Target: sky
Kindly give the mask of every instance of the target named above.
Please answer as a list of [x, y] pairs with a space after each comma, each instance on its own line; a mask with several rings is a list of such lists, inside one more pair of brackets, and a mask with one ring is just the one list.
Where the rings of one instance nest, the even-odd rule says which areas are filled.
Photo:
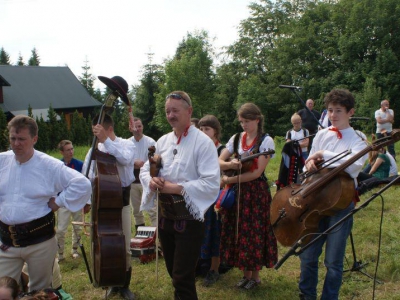
[[[36, 48], [40, 61], [40, 66], [68, 66], [77, 78], [83, 74], [83, 67], [87, 61], [92, 75], [109, 77], [122, 76], [130, 85], [139, 84], [142, 67], [149, 63], [148, 54], [152, 52], [152, 64], [163, 64], [164, 60], [173, 57], [180, 42], [190, 33], [205, 29], [213, 40], [212, 44], [217, 50], [232, 44], [238, 37], [238, 27], [241, 21], [251, 16], [248, 6], [253, 0], [88, 0], [0, 0], [0, 48], [3, 47], [10, 57], [11, 64], [16, 64], [20, 54], [26, 64], [32, 53], [32, 49]], [[103, 90], [106, 86], [96, 79], [94, 87]]]

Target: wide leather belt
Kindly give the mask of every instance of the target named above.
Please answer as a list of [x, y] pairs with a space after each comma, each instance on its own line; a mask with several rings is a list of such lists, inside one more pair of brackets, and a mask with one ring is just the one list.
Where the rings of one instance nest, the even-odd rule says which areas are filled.
[[182, 195], [174, 194], [167, 194], [159, 193], [159, 202], [161, 210], [160, 211], [161, 216], [167, 219], [176, 220], [194, 220], [193, 216], [190, 213], [186, 206], [185, 200]]
[[9, 225], [4, 223], [0, 220], [0, 238], [3, 244], [14, 247], [24, 247], [40, 243], [50, 239], [55, 235], [55, 217], [52, 211], [43, 217], [34, 220], [29, 222], [15, 225]]

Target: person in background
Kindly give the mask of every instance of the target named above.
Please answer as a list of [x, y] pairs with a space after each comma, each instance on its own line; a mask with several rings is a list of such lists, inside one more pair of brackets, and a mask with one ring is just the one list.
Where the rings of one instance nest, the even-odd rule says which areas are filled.
[[302, 128], [302, 121], [300, 115], [298, 115], [297, 113], [293, 114], [291, 118], [291, 122], [293, 126], [293, 128], [286, 133], [286, 142], [295, 141], [301, 140], [298, 143], [301, 148], [304, 160], [306, 160], [308, 156], [308, 151], [309, 139], [306, 137], [310, 135], [309, 134], [308, 130], [304, 128]]
[[[389, 101], [385, 99], [381, 101], [381, 105], [380, 109], [376, 110], [375, 113], [375, 118], [377, 123], [376, 126], [377, 126], [376, 133], [377, 138], [379, 139], [386, 135], [390, 136], [392, 132], [392, 128], [394, 121], [394, 112], [393, 110], [389, 108]], [[394, 147], [394, 143], [393, 143], [388, 146], [388, 151], [396, 161], [396, 155]]]
[[14, 279], [8, 276], [4, 276], [0, 278], [0, 299], [3, 300], [18, 300], [19, 288], [18, 282]]
[[216, 147], [210, 138], [191, 124], [191, 117], [193, 110], [191, 99], [188, 94], [182, 91], [174, 91], [166, 96], [165, 111], [167, 119], [173, 130], [159, 139], [156, 144], [156, 155], [161, 155], [162, 165], [158, 175], [150, 172], [150, 166], [149, 161], [145, 163], [140, 172], [140, 178], [143, 185], [142, 209], [146, 210], [153, 207], [157, 194], [160, 213], [159, 234], [166, 266], [174, 287], [174, 299], [189, 300], [194, 300], [198, 299], [195, 282], [195, 272], [205, 231], [204, 222], [204, 214], [215, 201], [219, 192], [220, 184], [220, 170], [216, 153]]
[[[221, 259], [223, 263], [237, 267], [243, 271], [243, 276], [235, 286], [247, 290], [251, 290], [261, 284], [259, 273], [263, 266], [271, 269], [277, 261], [277, 242], [270, 221], [270, 207], [272, 199], [267, 180], [264, 172], [271, 158], [271, 155], [262, 155], [253, 161], [250, 169], [229, 177], [223, 174], [222, 178], [223, 184], [239, 184], [238, 190], [240, 193], [232, 208], [228, 210], [222, 210]], [[259, 107], [252, 103], [244, 103], [238, 111], [237, 115], [243, 131], [231, 137], [220, 155], [219, 160], [221, 170], [237, 170], [241, 168], [241, 164], [238, 159], [228, 160], [232, 155], [244, 157], [248, 154], [253, 154], [275, 149], [274, 141], [268, 134], [264, 134], [264, 118]]]
[[66, 166], [61, 161], [33, 148], [38, 139], [38, 125], [32, 118], [22, 115], [17, 115], [8, 123], [9, 139], [12, 150], [0, 153], [0, 250], [0, 277], [7, 276], [19, 281], [25, 261], [30, 269], [30, 277], [29, 290], [38, 290], [50, 287], [52, 282], [53, 266], [57, 251], [57, 242], [55, 236], [55, 212], [62, 206], [74, 212], [83, 208], [91, 195], [91, 185], [89, 180], [80, 173]]
[[[102, 124], [96, 124], [100, 116], [96, 116], [92, 121], [92, 129], [93, 133], [97, 138], [99, 142], [97, 147], [101, 151], [113, 155], [116, 159], [116, 165], [121, 183], [123, 205], [122, 212], [122, 221], [123, 233], [125, 238], [126, 256], [126, 266], [125, 281], [123, 287], [110, 287], [107, 292], [107, 298], [112, 296], [118, 294], [124, 299], [134, 299], [135, 295], [129, 289], [132, 274], [130, 245], [131, 237], [131, 218], [130, 193], [131, 185], [134, 180], [134, 167], [135, 147], [134, 143], [130, 140], [117, 137], [114, 131], [114, 122], [111, 116], [105, 113]], [[84, 161], [83, 172], [85, 174], [88, 167], [91, 155], [91, 151], [90, 149]], [[92, 161], [88, 176], [92, 180], [95, 176], [95, 164]]]
[[318, 130], [318, 120], [319, 120], [321, 116], [319, 112], [314, 109], [314, 100], [309, 98], [306, 102], [306, 108], [304, 108], [298, 111], [298, 113], [302, 120], [302, 126], [308, 130], [310, 135], [311, 135], [315, 134]]
[[[133, 135], [130, 139], [135, 145], [134, 170], [135, 181], [131, 185], [130, 198], [133, 209], [133, 213], [135, 221], [136, 232], [139, 226], [145, 226], [145, 221], [143, 213], [140, 209], [143, 188], [139, 177], [140, 169], [148, 159], [148, 150], [150, 146], [155, 146], [155, 140], [143, 134], [143, 130], [144, 128], [141, 119], [137, 118], [134, 118], [134, 128], [129, 128]], [[157, 226], [157, 216], [156, 205], [150, 210], [148, 211], [150, 218], [151, 222], [151, 226]]]
[[309, 144], [308, 149], [311, 149], [312, 143], [314, 136], [318, 130], [319, 120], [321, 116], [319, 112], [314, 109], [314, 100], [309, 98], [306, 102], [306, 108], [304, 108], [298, 111], [298, 113], [300, 116], [302, 120], [302, 126], [308, 130], [310, 135], [309, 140]]
[[[341, 158], [328, 166], [328, 168], [334, 168], [340, 166], [359, 152], [365, 149], [367, 145], [366, 138], [364, 134], [353, 129], [350, 125], [350, 118], [354, 113], [355, 101], [353, 96], [348, 90], [342, 89], [334, 89], [325, 96], [325, 106], [328, 112], [328, 116], [332, 123], [331, 127], [320, 130], [315, 136], [311, 151], [305, 165], [305, 170], [310, 172], [318, 169], [317, 165], [324, 161], [327, 161], [346, 150], [351, 150], [350, 154]], [[326, 235], [324, 235], [306, 249], [299, 255], [301, 272], [299, 281], [300, 299], [307, 300], [317, 300], [317, 294], [319, 257], [322, 253], [323, 246], [325, 243], [325, 253], [324, 264], [326, 268], [326, 273], [321, 298], [323, 300], [334, 300], [339, 298], [339, 291], [342, 283], [343, 263], [347, 239], [351, 231], [354, 218], [350, 217], [345, 221], [337, 229]], [[356, 193], [347, 195], [348, 207], [341, 210], [336, 211], [333, 215], [322, 218], [318, 224], [318, 232], [323, 232], [348, 214], [353, 209], [358, 198]], [[349, 180], [354, 180], [354, 186], [357, 187], [357, 183], [356, 179], [363, 166], [368, 155], [364, 155], [345, 169], [349, 176]]]
[[197, 128], [199, 128], [199, 119], [197, 118], [191, 118], [191, 125], [193, 125]]
[[[211, 264], [203, 282], [203, 285], [207, 287], [215, 283], [220, 277], [219, 271], [220, 261], [220, 249], [221, 223], [221, 219], [218, 212], [214, 211], [214, 204], [207, 211], [205, 215], [205, 235], [201, 249], [201, 259], [206, 260], [211, 259]], [[213, 142], [217, 150], [218, 157], [225, 147], [220, 142], [221, 130], [221, 126], [217, 118], [212, 115], [207, 115], [200, 119], [199, 124], [200, 130], [206, 134]]]
[[324, 109], [319, 120], [319, 122], [322, 126], [322, 128], [319, 124], [318, 128], [319, 130], [325, 128], [326, 128], [332, 125], [327, 115], [327, 109]]
[[[57, 221], [58, 223], [56, 232], [56, 236], [58, 243], [58, 262], [62, 261], [65, 259], [64, 255], [65, 237], [71, 217], [74, 222], [82, 221], [82, 211], [72, 212], [67, 209], [68, 208], [63, 207], [58, 210], [57, 217]], [[58, 144], [58, 148], [62, 156], [61, 161], [67, 166], [81, 173], [82, 170], [83, 162], [73, 157], [74, 155], [74, 148], [72, 142], [68, 140], [63, 140]], [[72, 245], [71, 254], [74, 259], [79, 257], [78, 249], [78, 245], [80, 237], [81, 227], [73, 225], [72, 236]], [[90, 210], [90, 204], [86, 204], [84, 208], [84, 213], [88, 213]]]

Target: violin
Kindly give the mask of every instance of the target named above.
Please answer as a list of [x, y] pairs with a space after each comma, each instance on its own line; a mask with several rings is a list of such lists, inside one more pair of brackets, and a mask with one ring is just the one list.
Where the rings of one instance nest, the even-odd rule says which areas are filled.
[[155, 150], [156, 150], [155, 146], [150, 146], [148, 149], [148, 156], [150, 167], [150, 173], [151, 177], [157, 177], [159, 173], [159, 171], [162, 167], [162, 163], [161, 156], [157, 154], [155, 154]]
[[311, 238], [311, 234], [318, 232], [318, 225], [320, 220], [325, 216], [329, 216], [333, 215], [338, 211], [346, 208], [350, 204], [354, 197], [355, 193], [354, 179], [349, 176], [344, 170], [353, 163], [370, 151], [379, 149], [400, 140], [400, 130], [396, 128], [391, 136], [379, 139], [356, 154], [338, 167], [329, 169], [321, 167], [318, 172], [310, 176], [301, 184], [297, 184], [293, 183], [277, 191], [272, 200], [270, 214], [270, 218], [274, 233], [278, 241], [284, 246], [291, 246], [298, 241], [308, 242]]
[[271, 155], [275, 153], [275, 151], [271, 149], [268, 149], [268, 151], [261, 152], [254, 154], [249, 155], [248, 153], [245, 154], [240, 157], [239, 160], [241, 163], [241, 168], [238, 170], [231, 169], [227, 170], [224, 171], [223, 174], [229, 177], [231, 177], [237, 175], [240, 169], [240, 173], [245, 173], [251, 171], [255, 159], [262, 155], [265, 156]]

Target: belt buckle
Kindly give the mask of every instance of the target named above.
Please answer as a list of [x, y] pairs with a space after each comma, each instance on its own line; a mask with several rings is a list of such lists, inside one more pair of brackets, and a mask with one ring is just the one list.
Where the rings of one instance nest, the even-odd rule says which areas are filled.
[[9, 224], [8, 229], [10, 233], [10, 237], [12, 241], [13, 246], [16, 247], [20, 247], [19, 243], [18, 245], [17, 242], [16, 236], [17, 234], [15, 228], [15, 226], [14, 225], [10, 225]]

